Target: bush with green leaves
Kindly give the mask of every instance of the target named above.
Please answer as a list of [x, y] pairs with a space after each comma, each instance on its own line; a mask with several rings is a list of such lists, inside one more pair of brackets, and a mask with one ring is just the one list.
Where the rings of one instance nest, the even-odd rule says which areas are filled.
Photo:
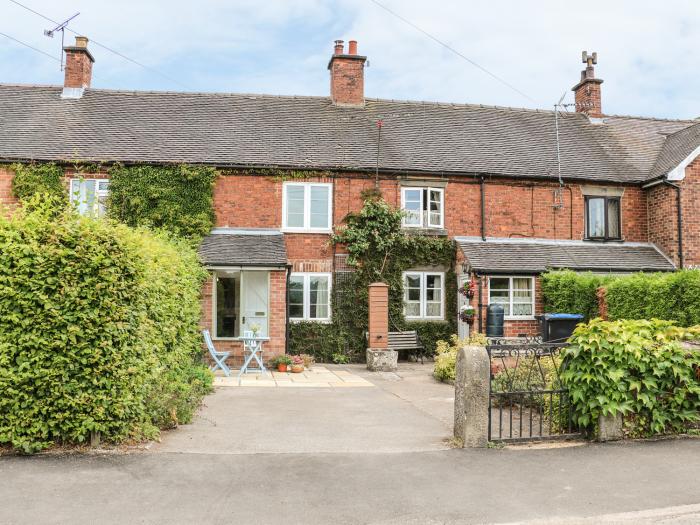
[[27, 164], [15, 163], [11, 167], [14, 173], [12, 184], [12, 190], [15, 197], [21, 201], [26, 201], [35, 195], [46, 194], [53, 196], [57, 202], [62, 203], [68, 200], [68, 191], [63, 181], [64, 171], [62, 167], [54, 163], [33, 163]]
[[55, 199], [34, 198], [10, 217], [0, 214], [0, 407], [0, 444], [9, 444], [27, 454], [60, 443], [84, 443], [94, 431], [110, 442], [156, 437], [159, 430], [190, 420], [203, 395], [211, 388], [212, 375], [202, 363], [199, 327], [201, 284], [206, 275], [194, 250], [181, 241], [109, 221], [78, 216], [70, 207], [60, 207]]
[[441, 340], [436, 343], [436, 349], [433, 374], [436, 379], [440, 381], [455, 381], [457, 355], [460, 349], [469, 345], [486, 346], [487, 340], [484, 334], [474, 332], [470, 337], [461, 339], [456, 335], [452, 335], [449, 340]]
[[171, 166], [136, 165], [132, 166], [116, 165], [109, 169], [110, 183], [110, 193], [108, 201], [108, 212], [109, 216], [131, 226], [144, 226], [165, 229], [177, 235], [192, 239], [196, 241], [209, 233], [214, 224], [215, 218], [213, 206], [213, 189], [217, 174], [216, 170], [210, 167], [185, 165]]
[[700, 381], [697, 374], [700, 364], [700, 352], [684, 348], [681, 344], [683, 340], [700, 338], [700, 326], [688, 329], [676, 326], [673, 322], [657, 320], [632, 320], [604, 321], [596, 319], [576, 328], [570, 341], [572, 345], [562, 352], [565, 364], [561, 377], [571, 396], [575, 422], [584, 428], [595, 429], [599, 416], [623, 414], [629, 432], [635, 436], [681, 432], [700, 419]]
[[541, 278], [541, 286], [545, 312], [560, 313], [573, 313], [583, 315], [585, 320], [593, 319], [598, 316], [598, 300], [596, 295], [598, 288], [605, 285], [615, 279], [614, 277], [597, 275], [589, 272], [579, 273], [569, 270], [558, 270], [544, 273]]

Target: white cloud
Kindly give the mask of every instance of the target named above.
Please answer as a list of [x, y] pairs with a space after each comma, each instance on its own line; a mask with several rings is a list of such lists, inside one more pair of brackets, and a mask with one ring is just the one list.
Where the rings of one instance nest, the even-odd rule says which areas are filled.
[[[366, 92], [371, 97], [432, 100], [548, 108], [579, 79], [581, 49], [599, 52], [598, 74], [603, 80], [603, 105], [605, 112], [688, 118], [700, 116], [700, 46], [700, 2], [689, 0], [669, 2], [630, 0], [589, 0], [583, 4], [553, 0], [530, 1], [502, 0], [487, 2], [404, 0], [379, 0], [383, 3], [531, 96], [534, 103], [512, 91], [367, 0], [240, 0], [236, 1], [128, 0], [120, 2], [80, 0], [58, 3], [47, 0], [21, 0], [51, 17], [60, 20], [78, 11], [82, 12], [72, 26], [197, 90], [326, 95], [328, 91], [327, 64], [334, 38], [357, 38], [361, 53], [369, 55], [371, 66], [367, 71]], [[61, 83], [57, 64], [0, 37], [0, 82]], [[94, 46], [96, 86], [141, 89], [182, 89], [167, 80]], [[0, 0], [0, 30], [58, 56], [59, 43], [41, 35], [51, 24], [5, 0]]]

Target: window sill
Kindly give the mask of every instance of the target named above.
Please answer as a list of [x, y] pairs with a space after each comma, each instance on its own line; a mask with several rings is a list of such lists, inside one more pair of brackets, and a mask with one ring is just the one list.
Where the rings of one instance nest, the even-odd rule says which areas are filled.
[[280, 231], [283, 233], [311, 234], [320, 234], [329, 235], [333, 233], [333, 229], [306, 229], [286, 228], [282, 228]]
[[305, 322], [314, 323], [325, 324], [329, 324], [333, 321], [330, 318], [326, 319], [316, 319], [296, 318], [291, 318], [289, 319], [290, 323], [298, 323]]
[[605, 243], [624, 243], [624, 239], [620, 238], [591, 238], [587, 237], [582, 240], [586, 242]]
[[409, 234], [421, 235], [426, 236], [434, 236], [438, 237], [443, 236], [448, 236], [448, 231], [443, 228], [431, 227], [433, 228], [416, 227], [406, 226], [402, 226], [402, 230]]
[[406, 317], [405, 315], [405, 320], [409, 322], [415, 321], [422, 322], [448, 322], [443, 318], [445, 317], [436, 318], [438, 317]]

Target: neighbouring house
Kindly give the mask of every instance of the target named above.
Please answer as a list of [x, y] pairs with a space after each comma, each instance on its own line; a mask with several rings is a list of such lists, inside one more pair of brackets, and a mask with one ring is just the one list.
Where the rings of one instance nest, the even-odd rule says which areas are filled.
[[[227, 168], [214, 188], [216, 227], [200, 246], [202, 259], [212, 273], [203, 293], [204, 322], [219, 346], [241, 356], [241, 333], [255, 324], [269, 340], [268, 353], [285, 352], [288, 324], [301, 320], [329, 322], [335, 273], [347, 270], [345, 255], [327, 241], [333, 228], [362, 206], [362, 191], [374, 188], [376, 179], [386, 201], [407, 211], [404, 227], [420, 234], [454, 237], [458, 246], [459, 284], [474, 278], [481, 284], [471, 302], [478, 310], [476, 329], [484, 330], [483, 314], [488, 303], [503, 303], [506, 313], [506, 335], [534, 334], [538, 328], [534, 316], [542, 311], [538, 276], [550, 267], [603, 272], [667, 271], [700, 264], [700, 223], [696, 211], [700, 197], [700, 121], [605, 115], [602, 105], [601, 80], [594, 75], [594, 58], [585, 54], [586, 67], [574, 88], [577, 111], [558, 114], [559, 149], [553, 111], [461, 104], [371, 99], [364, 95], [365, 56], [358, 55], [356, 41], [337, 41], [329, 62], [330, 96], [282, 96], [243, 94], [123, 91], [90, 88], [93, 60], [85, 38], [78, 38], [75, 45], [67, 48], [64, 86], [0, 85], [0, 195], [1, 201], [12, 202], [10, 163], [30, 161], [89, 161], [152, 164], [192, 163]], [[446, 319], [445, 268], [435, 264], [405, 272], [405, 317], [439, 323]], [[98, 213], [110, 188], [105, 172], [71, 182], [74, 191], [84, 193]], [[269, 176], [269, 169], [291, 176]]]

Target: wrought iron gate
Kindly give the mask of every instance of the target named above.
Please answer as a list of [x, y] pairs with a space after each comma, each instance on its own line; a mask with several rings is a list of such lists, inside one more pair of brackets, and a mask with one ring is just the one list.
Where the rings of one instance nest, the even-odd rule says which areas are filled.
[[562, 366], [561, 351], [565, 344], [512, 344], [497, 341], [487, 346], [491, 366], [489, 408], [489, 440], [506, 442], [573, 438], [581, 435], [572, 420], [572, 408], [568, 391], [562, 383], [560, 377]]

